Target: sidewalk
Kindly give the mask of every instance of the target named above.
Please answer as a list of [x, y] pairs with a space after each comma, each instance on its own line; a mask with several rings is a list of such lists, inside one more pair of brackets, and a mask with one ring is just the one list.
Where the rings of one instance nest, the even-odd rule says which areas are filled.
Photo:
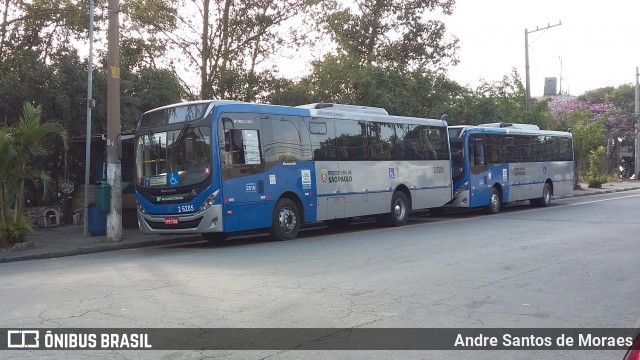
[[[60, 257], [123, 249], [200, 241], [204, 241], [200, 235], [146, 235], [141, 233], [136, 229], [124, 229], [121, 242], [109, 242], [105, 236], [91, 237], [83, 237], [84, 228], [80, 225], [64, 225], [59, 227], [45, 228], [36, 228], [33, 234], [28, 235], [25, 243], [19, 244], [19, 249], [13, 249], [9, 251], [0, 251], [0, 263], [28, 260]], [[602, 189], [589, 189], [585, 184], [581, 184], [583, 190], [575, 190], [571, 195], [552, 197], [558, 199], [640, 189], [640, 181], [605, 183]]]

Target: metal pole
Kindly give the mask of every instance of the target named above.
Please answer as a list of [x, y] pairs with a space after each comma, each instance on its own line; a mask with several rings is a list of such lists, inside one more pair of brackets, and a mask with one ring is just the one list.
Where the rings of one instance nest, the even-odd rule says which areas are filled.
[[108, 58], [109, 74], [107, 82], [107, 180], [111, 187], [110, 210], [107, 216], [107, 228], [106, 230], [107, 238], [112, 241], [120, 241], [122, 236], [122, 201], [121, 164], [118, 152], [121, 128], [120, 113], [120, 58], [119, 54], [120, 50], [119, 41], [119, 0], [108, 0]]
[[640, 180], [640, 117], [640, 84], [639, 77], [640, 75], [638, 67], [636, 67], [636, 74], [635, 97], [635, 112], [636, 116], [635, 133], [635, 139], [634, 150], [635, 154], [634, 159], [634, 172], [636, 180]]
[[89, 21], [89, 48], [88, 69], [87, 92], [87, 112], [85, 145], [85, 170], [84, 193], [84, 212], [83, 216], [84, 234], [85, 237], [89, 236], [88, 229], [89, 190], [90, 174], [90, 167], [91, 129], [92, 125], [91, 121], [92, 109], [92, 72], [93, 50], [93, 35], [94, 13], [94, 0], [90, 0]]
[[526, 81], [526, 112], [531, 112], [532, 110], [531, 100], [530, 85], [529, 63], [528, 42], [528, 31], [525, 27], [525, 59]]
[[559, 91], [558, 95], [562, 95], [562, 79], [563, 81], [562, 74], [562, 67], [563, 63], [562, 60], [562, 56], [559, 57], [560, 61], [560, 69], [559, 86]]

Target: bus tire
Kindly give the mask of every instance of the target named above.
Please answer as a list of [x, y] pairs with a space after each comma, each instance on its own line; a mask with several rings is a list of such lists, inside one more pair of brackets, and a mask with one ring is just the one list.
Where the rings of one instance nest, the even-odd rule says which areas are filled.
[[398, 227], [404, 225], [407, 221], [410, 209], [408, 200], [405, 194], [401, 191], [396, 191], [393, 196], [392, 199], [389, 213], [383, 214], [382, 219], [386, 226], [394, 227]]
[[206, 240], [212, 243], [216, 243], [224, 241], [229, 235], [228, 233], [216, 232], [212, 233], [202, 233], [201, 236]]
[[287, 198], [281, 198], [276, 205], [272, 217], [271, 237], [278, 241], [291, 240], [296, 238], [300, 227], [300, 212], [295, 202]]
[[551, 201], [551, 188], [549, 184], [550, 183], [545, 183], [543, 187], [543, 192], [542, 197], [530, 200], [531, 205], [538, 207], [547, 207], [550, 205]]
[[348, 227], [352, 222], [352, 218], [338, 218], [340, 219], [335, 219], [325, 220], [324, 223], [327, 227], [335, 229], [339, 229]]
[[489, 203], [486, 208], [486, 212], [490, 214], [496, 214], [500, 211], [501, 207], [501, 197], [500, 192], [497, 187], [493, 187], [491, 191], [489, 199]]

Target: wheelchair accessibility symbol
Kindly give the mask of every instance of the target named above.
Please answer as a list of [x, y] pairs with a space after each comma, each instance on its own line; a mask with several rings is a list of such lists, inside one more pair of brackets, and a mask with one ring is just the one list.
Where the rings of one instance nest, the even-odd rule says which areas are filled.
[[175, 187], [180, 186], [179, 177], [179, 173], [177, 172], [169, 172], [168, 175], [168, 183], [170, 187]]

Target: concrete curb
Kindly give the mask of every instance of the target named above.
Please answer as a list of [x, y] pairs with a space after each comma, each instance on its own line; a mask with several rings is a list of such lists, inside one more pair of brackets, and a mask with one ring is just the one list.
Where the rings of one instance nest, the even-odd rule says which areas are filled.
[[584, 193], [573, 194], [560, 196], [553, 196], [552, 199], [559, 199], [579, 197], [594, 195], [612, 193], [639, 190], [640, 186], [636, 186], [634, 187], [615, 189], [590, 190], [584, 190]]
[[184, 243], [188, 243], [200, 241], [205, 241], [201, 236], [191, 236], [185, 237], [184, 235], [179, 238], [169, 238], [157, 240], [149, 240], [134, 242], [126, 242], [126, 240], [118, 242], [107, 243], [92, 247], [79, 248], [67, 250], [29, 254], [21, 256], [9, 257], [0, 257], [0, 264], [5, 263], [20, 261], [43, 259], [63, 257], [88, 254], [102, 252], [127, 249], [153, 246], [160, 245], [166, 245]]

